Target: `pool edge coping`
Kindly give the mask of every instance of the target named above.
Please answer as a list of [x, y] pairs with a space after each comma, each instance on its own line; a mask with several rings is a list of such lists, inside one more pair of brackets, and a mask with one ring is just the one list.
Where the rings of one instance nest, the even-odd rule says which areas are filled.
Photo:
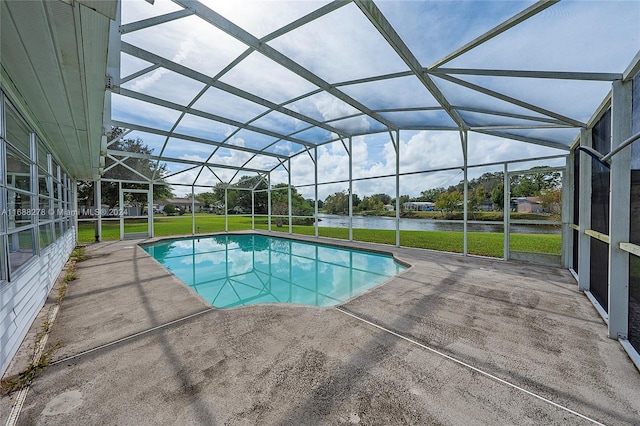
[[380, 243], [363, 242], [359, 242], [323, 237], [317, 237], [295, 234], [273, 235], [273, 233], [256, 230], [250, 230], [246, 231], [232, 231], [228, 232], [222, 231], [218, 232], [195, 234], [188, 234], [173, 236], [151, 237], [137, 242], [136, 245], [140, 247], [162, 241], [180, 240], [187, 238], [203, 238], [222, 235], [256, 235], [293, 240], [313, 243], [321, 238], [322, 244], [335, 247], [358, 250], [383, 255], [387, 255], [392, 257], [394, 261], [407, 268], [407, 270], [413, 267], [414, 265], [405, 260], [398, 257], [395, 252], [366, 247], [356, 247], [349, 244], [378, 244]]
[[[416, 266], [398, 257], [393, 252], [364, 247], [356, 247], [348, 245], [349, 244], [357, 244], [362, 242], [347, 241], [336, 239], [330, 239], [325, 243], [326, 237], [319, 237], [303, 236], [297, 239], [298, 235], [274, 236], [271, 233], [251, 230], [243, 230], [245, 231], [217, 232], [193, 235], [195, 234], [189, 234], [174, 236], [151, 237], [134, 243], [136, 247], [141, 249], [143, 253], [151, 258], [166, 272], [181, 284], [185, 286], [211, 309], [218, 310], [238, 309], [254, 306], [270, 305], [275, 303], [263, 303], [252, 305], [244, 305], [225, 308], [217, 307], [213, 305], [189, 285], [184, 282], [176, 275], [159, 262], [144, 249], [143, 246], [163, 241], [167, 241], [180, 240], [188, 238], [203, 238], [222, 235], [255, 235], [299, 241], [303, 242], [314, 243], [312, 239], [321, 238], [323, 242], [320, 243], [328, 246], [361, 251], [382, 255], [390, 256], [395, 262], [406, 268], [405, 270], [346, 300], [335, 305], [329, 306], [317, 306], [294, 303], [276, 303], [287, 305], [319, 309], [334, 309], [342, 306], [400, 277]], [[348, 244], [339, 244], [341, 241]], [[378, 244], [372, 243], [364, 242], [368, 244]]]

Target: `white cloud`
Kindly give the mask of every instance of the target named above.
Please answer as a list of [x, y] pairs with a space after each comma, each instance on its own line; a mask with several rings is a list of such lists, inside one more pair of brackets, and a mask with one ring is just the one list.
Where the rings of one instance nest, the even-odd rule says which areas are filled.
[[337, 98], [327, 93], [322, 93], [312, 98], [311, 102], [315, 108], [319, 111], [323, 119], [326, 121], [356, 113], [358, 112], [358, 110]]
[[[637, 19], [640, 8], [636, 2], [576, 2], [566, 1], [489, 41], [475, 51], [466, 54], [447, 66], [490, 68], [542, 69], [568, 71], [623, 71], [638, 45]], [[380, 43], [381, 37], [353, 3], [269, 43], [324, 79], [334, 82], [403, 70], [405, 66], [388, 46]], [[380, 7], [420, 59], [436, 58], [483, 32], [525, 6], [501, 2], [465, 3], [463, 10], [445, 14], [448, 2], [381, 2]], [[123, 36], [126, 41], [211, 76], [216, 74], [248, 47], [193, 16]], [[538, 81], [534, 79], [464, 78], [566, 114], [584, 121], [601, 100], [609, 83]], [[258, 53], [253, 53], [221, 80], [276, 102], [285, 103], [293, 97], [309, 92], [314, 86]], [[402, 131], [400, 145], [400, 172], [411, 172], [463, 165], [458, 132]], [[258, 37], [321, 6], [314, 2], [233, 2], [211, 1], [210, 6]], [[368, 83], [343, 89], [363, 102], [375, 104], [377, 109], [391, 106], [418, 105], [434, 101], [412, 77], [382, 84]], [[395, 151], [386, 134], [353, 138], [353, 177], [390, 175], [395, 173]], [[564, 153], [550, 148], [470, 133], [469, 162], [475, 164]], [[211, 87], [195, 106], [212, 113], [248, 122], [265, 112], [265, 108]], [[170, 129], [180, 113], [115, 96], [114, 117], [164, 129]], [[167, 99], [189, 100], [203, 87], [201, 83], [180, 85], [169, 79], [171, 72], [160, 69], [129, 83], [134, 90], [166, 95]], [[334, 120], [356, 113], [354, 108], [330, 94], [320, 93], [285, 106], [317, 120]], [[349, 172], [349, 161], [341, 142], [319, 146], [318, 175], [321, 182], [347, 179]], [[454, 104], [539, 115], [464, 89], [456, 91], [451, 84], [433, 78]], [[457, 169], [449, 172], [403, 176], [400, 183], [401, 193], [416, 194], [429, 187], [456, 184], [462, 173]], [[222, 148], [214, 158], [219, 164], [250, 167], [269, 170], [276, 164], [273, 158]], [[180, 125], [192, 132], [221, 138], [228, 137], [234, 129], [219, 123], [186, 117]], [[156, 0], [155, 7], [143, 2], [126, 2], [125, 9], [131, 12], [128, 22], [177, 9], [171, 2]], [[286, 133], [307, 125], [285, 115], [271, 113], [251, 123]], [[292, 159], [293, 183], [308, 184], [314, 182], [314, 166], [306, 153]], [[360, 196], [382, 191], [395, 196], [394, 177], [355, 182], [353, 187]], [[229, 140], [229, 144], [254, 148], [270, 142], [245, 130]], [[216, 148], [204, 146], [202, 150], [187, 150], [181, 158], [202, 161]], [[320, 186], [320, 197], [347, 189], [347, 182]], [[358, 116], [346, 125], [348, 129], [369, 129], [372, 121]], [[176, 181], [191, 184], [199, 170], [190, 170], [175, 176]], [[272, 183], [287, 182], [287, 174], [281, 167], [272, 172]], [[206, 169], [200, 176], [198, 183], [215, 184], [218, 180]], [[294, 145], [282, 141], [273, 150], [286, 155], [293, 151]], [[223, 181], [235, 175], [234, 170], [215, 169]], [[400, 91], [402, 80], [412, 80], [415, 90]], [[407, 13], [431, 8], [440, 14]], [[299, 189], [307, 197], [313, 196], [313, 187]], [[419, 120], [436, 120], [422, 114]], [[404, 16], [407, 27], [398, 24]]]
[[407, 66], [387, 44], [381, 43], [382, 37], [358, 9], [354, 4], [348, 4], [340, 9], [274, 40], [269, 44], [281, 51], [309, 70], [330, 83], [372, 76], [379, 73], [389, 73], [407, 70]]
[[[169, 72], [166, 68], [158, 68], [150, 73], [134, 80], [131, 89], [135, 91], [143, 92], [150, 86], [160, 81], [163, 75]], [[174, 62], [180, 64], [189, 54], [194, 48], [196, 43], [191, 39], [182, 39], [178, 52], [170, 59]]]

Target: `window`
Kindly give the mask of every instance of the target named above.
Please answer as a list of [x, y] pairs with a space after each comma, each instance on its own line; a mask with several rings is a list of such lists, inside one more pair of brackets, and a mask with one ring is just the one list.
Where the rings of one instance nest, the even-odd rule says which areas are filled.
[[7, 164], [0, 174], [0, 202], [5, 212], [0, 219], [0, 282], [12, 281], [19, 269], [25, 265], [43, 249], [54, 243], [57, 236], [62, 235], [71, 225], [71, 219], [68, 212], [70, 208], [70, 193], [72, 182], [61, 168], [53, 159], [45, 144], [37, 136], [17, 111], [4, 97], [4, 93], [0, 92], [0, 123], [0, 164]]
[[35, 215], [33, 213], [31, 203], [31, 195], [24, 193], [11, 190], [7, 190], [6, 203], [7, 201], [6, 216], [9, 230], [15, 229], [30, 225], [33, 223]]
[[6, 119], [6, 140], [28, 158], [30, 155], [30, 138], [31, 132], [29, 128], [12, 106], [8, 103], [6, 103], [5, 111]]
[[54, 226], [50, 223], [39, 226], [39, 234], [40, 248], [42, 249], [50, 245], [54, 242], [53, 227]]
[[24, 264], [36, 254], [36, 248], [34, 242], [34, 229], [30, 228], [25, 230], [10, 234], [8, 235], [9, 249], [9, 264], [11, 273], [15, 272], [20, 267]]
[[18, 151], [7, 144], [6, 151], [6, 182], [7, 186], [26, 191], [30, 191], [30, 160]]
[[4, 148], [6, 169], [3, 181], [5, 186], [2, 190], [6, 214], [3, 217], [3, 223], [2, 245], [8, 249], [8, 277], [38, 253], [35, 241], [38, 208], [37, 186], [33, 185], [32, 175], [35, 170], [34, 164], [35, 150], [32, 146], [35, 140], [34, 135], [26, 123], [9, 103], [5, 101], [5, 137]]

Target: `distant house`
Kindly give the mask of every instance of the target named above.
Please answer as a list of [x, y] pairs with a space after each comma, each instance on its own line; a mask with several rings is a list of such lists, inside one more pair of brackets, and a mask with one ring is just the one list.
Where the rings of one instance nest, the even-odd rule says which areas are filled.
[[[189, 198], [169, 198], [159, 201], [154, 201], [154, 206], [157, 205], [158, 210], [162, 211], [165, 206], [170, 204], [174, 206], [181, 211], [185, 213], [191, 213], [192, 204], [192, 200]], [[195, 212], [199, 212], [202, 211], [202, 205], [200, 201], [194, 199], [193, 204], [195, 208]]]
[[526, 213], [542, 213], [543, 211], [542, 204], [538, 197], [519, 197], [511, 199], [511, 209], [513, 212]]
[[490, 198], [485, 198], [485, 199], [482, 203], [477, 205], [476, 208], [479, 211], [492, 211], [496, 210], [496, 206], [493, 203]]
[[431, 202], [404, 202], [403, 205], [404, 210], [421, 211], [433, 211], [435, 208], [435, 203]]
[[395, 206], [391, 204], [385, 204], [384, 206], [384, 210], [387, 211], [393, 211], [395, 210]]

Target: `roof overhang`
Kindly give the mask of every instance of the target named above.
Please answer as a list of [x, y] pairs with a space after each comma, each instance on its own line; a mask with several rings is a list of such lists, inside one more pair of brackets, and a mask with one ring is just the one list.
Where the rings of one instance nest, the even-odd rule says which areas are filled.
[[98, 179], [102, 154], [101, 147], [104, 117], [105, 81], [110, 23], [117, 10], [118, 0], [84, 1], [75, 2], [57, 1], [13, 1], [1, 3], [0, 17], [1, 37], [0, 58], [1, 70], [0, 83], [13, 102], [27, 114], [26, 118], [37, 131], [57, 158], [75, 179]]

